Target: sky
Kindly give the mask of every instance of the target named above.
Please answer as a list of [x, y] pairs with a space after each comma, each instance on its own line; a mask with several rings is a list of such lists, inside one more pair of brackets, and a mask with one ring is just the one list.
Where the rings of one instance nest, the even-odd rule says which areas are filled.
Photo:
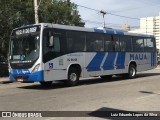
[[[102, 27], [103, 25], [103, 18], [101, 13], [97, 12], [102, 10], [107, 12], [111, 14], [107, 14], [105, 16], [106, 27], [116, 28], [120, 28], [123, 24], [128, 24], [130, 25], [132, 29], [139, 27], [140, 21], [139, 19], [145, 17], [150, 17], [159, 16], [160, 12], [160, 0], [71, 0], [71, 2], [75, 2], [74, 3], [79, 5], [78, 8], [79, 13], [86, 24], [85, 23], [85, 27], [93, 28], [94, 27]], [[111, 15], [112, 14], [116, 14], [117, 15], [129, 17], [133, 18], [135, 19], [133, 19], [122, 17]], [[94, 9], [94, 10], [86, 9], [86, 8], [80, 6], [83, 6]], [[96, 10], [99, 10], [97, 11], [93, 11]]]

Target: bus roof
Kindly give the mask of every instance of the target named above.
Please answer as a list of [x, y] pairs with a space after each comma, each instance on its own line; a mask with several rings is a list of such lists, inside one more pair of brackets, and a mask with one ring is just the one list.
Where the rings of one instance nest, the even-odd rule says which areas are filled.
[[141, 34], [135, 33], [130, 33], [126, 31], [122, 30], [107, 28], [87, 28], [74, 26], [64, 25], [55, 24], [47, 23], [41, 23], [41, 25], [47, 27], [58, 28], [67, 30], [71, 30], [82, 31], [89, 32], [104, 33], [112, 34], [123, 35], [137, 36], [146, 37], [155, 37], [152, 35]]
[[107, 28], [88, 28], [75, 26], [65, 25], [56, 24], [48, 23], [40, 23], [38, 24], [33, 24], [20, 27], [15, 29], [15, 30], [18, 29], [24, 28], [27, 27], [31, 27], [36, 25], [40, 25], [47, 28], [57, 28], [67, 30], [71, 30], [80, 31], [89, 32], [104, 33], [110, 34], [121, 35], [135, 36], [144, 37], [155, 37], [152, 35], [141, 34], [135, 33], [130, 33], [126, 31], [117, 29]]

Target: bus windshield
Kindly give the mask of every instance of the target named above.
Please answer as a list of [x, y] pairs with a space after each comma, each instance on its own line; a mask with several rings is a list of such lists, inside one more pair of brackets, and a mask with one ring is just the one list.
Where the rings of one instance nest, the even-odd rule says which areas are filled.
[[17, 31], [13, 32], [14, 35], [11, 36], [10, 49], [10, 57], [11, 63], [17, 63], [21, 62], [24, 63], [28, 63], [33, 62], [39, 58], [39, 54], [40, 38], [40, 34], [39, 32], [29, 33], [25, 34], [23, 33], [19, 35], [20, 34], [16, 35]]

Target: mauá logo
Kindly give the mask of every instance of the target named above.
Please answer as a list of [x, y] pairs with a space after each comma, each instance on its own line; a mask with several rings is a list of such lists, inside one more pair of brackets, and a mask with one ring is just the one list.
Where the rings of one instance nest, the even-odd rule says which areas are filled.
[[145, 54], [130, 54], [130, 60], [147, 60], [147, 55]]

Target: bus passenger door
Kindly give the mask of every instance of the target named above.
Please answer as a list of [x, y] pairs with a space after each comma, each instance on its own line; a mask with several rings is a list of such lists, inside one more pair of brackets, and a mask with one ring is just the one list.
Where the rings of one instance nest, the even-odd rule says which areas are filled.
[[66, 69], [65, 64], [66, 66], [66, 61], [63, 55], [66, 50], [64, 37], [62, 36], [64, 35], [62, 30], [50, 29], [44, 31], [43, 44], [43, 54], [44, 70], [44, 80], [46, 81], [61, 80], [66, 78], [65, 69]]

